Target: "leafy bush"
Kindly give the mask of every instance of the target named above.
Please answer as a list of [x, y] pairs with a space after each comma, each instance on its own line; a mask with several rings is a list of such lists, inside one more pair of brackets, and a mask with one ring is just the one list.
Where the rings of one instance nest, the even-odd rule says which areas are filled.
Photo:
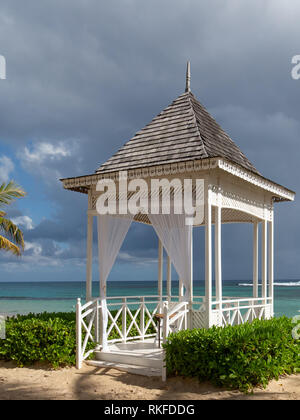
[[32, 364], [37, 361], [50, 363], [54, 367], [69, 365], [74, 365], [76, 358], [76, 324], [74, 314], [51, 314], [44, 313], [36, 315], [32, 314], [24, 316], [18, 316], [14, 318], [9, 318], [6, 323], [6, 340], [0, 340], [0, 359], [8, 361], [13, 360], [17, 362], [19, 366], [28, 365]]
[[266, 386], [271, 379], [278, 379], [280, 375], [300, 372], [300, 340], [296, 341], [292, 336], [292, 330], [294, 326], [291, 319], [283, 317], [269, 320], [259, 320], [239, 326], [215, 327], [208, 330], [202, 329], [187, 330], [176, 333], [170, 335], [165, 346], [166, 354], [166, 364], [168, 374], [189, 377], [198, 377], [201, 381], [207, 380], [217, 385], [235, 388], [244, 391], [248, 391], [255, 386]]

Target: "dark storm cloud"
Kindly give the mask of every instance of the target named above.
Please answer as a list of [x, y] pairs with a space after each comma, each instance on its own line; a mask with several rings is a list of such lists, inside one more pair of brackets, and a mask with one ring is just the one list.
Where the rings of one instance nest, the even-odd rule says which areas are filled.
[[[291, 57], [299, 52], [299, 29], [300, 6], [297, 1], [205, 1], [153, 0], [149, 1], [129, 0], [106, 2], [91, 0], [43, 1], [29, 0], [22, 2], [4, 0], [1, 4], [0, 19], [0, 51], [7, 59], [7, 80], [0, 84], [0, 140], [13, 148], [25, 170], [45, 186], [45, 193], [57, 211], [52, 218], [44, 220], [33, 229], [25, 232], [29, 242], [42, 244], [43, 254], [57, 258], [83, 258], [85, 251], [86, 196], [62, 190], [57, 178], [91, 173], [137, 131], [141, 128], [183, 91], [186, 59], [192, 61], [192, 91], [217, 119], [251, 160], [264, 175], [297, 191], [300, 182], [298, 165], [300, 132], [299, 103], [300, 81], [291, 80]], [[297, 276], [300, 266], [290, 263], [288, 256], [298, 252], [300, 231], [298, 220], [299, 204], [280, 204], [276, 216], [278, 229], [276, 233], [277, 245], [278, 275]], [[243, 266], [251, 259], [248, 248], [248, 231], [237, 228], [225, 233], [227, 237], [243, 238], [238, 249], [230, 253], [227, 249], [226, 273], [235, 272], [237, 276], [244, 276]], [[131, 255], [155, 255], [156, 239], [152, 231], [136, 226], [131, 232], [123, 247]], [[38, 151], [41, 143], [64, 147], [68, 154], [52, 155], [41, 162], [24, 160], [25, 146], [31, 154]], [[57, 253], [57, 245], [65, 247]], [[239, 261], [237, 267], [232, 268], [233, 262]]]

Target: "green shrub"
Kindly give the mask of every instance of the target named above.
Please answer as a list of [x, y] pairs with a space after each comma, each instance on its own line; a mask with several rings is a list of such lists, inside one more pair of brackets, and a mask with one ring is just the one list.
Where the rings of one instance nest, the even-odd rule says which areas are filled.
[[214, 327], [208, 330], [202, 329], [187, 330], [170, 335], [165, 346], [166, 354], [166, 364], [168, 374], [189, 377], [198, 377], [201, 381], [207, 380], [219, 386], [231, 387], [244, 391], [248, 391], [255, 386], [266, 386], [271, 379], [278, 379], [280, 375], [300, 372], [300, 340], [296, 341], [292, 336], [292, 330], [294, 326], [291, 319], [283, 317], [269, 320], [258, 320], [238, 326], [228, 326], [224, 328]]
[[31, 313], [24, 315], [17, 315], [13, 318], [12, 319], [20, 321], [28, 320], [33, 319], [38, 319], [43, 321], [47, 321], [51, 319], [57, 318], [63, 321], [76, 323], [76, 313], [74, 312], [45, 312], [41, 313]]
[[17, 362], [19, 366], [28, 365], [38, 362], [47, 362], [54, 367], [69, 365], [74, 365], [76, 358], [76, 324], [74, 320], [66, 314], [44, 314], [31, 314], [8, 319], [6, 323], [6, 340], [0, 340], [0, 359], [8, 361], [13, 360]]

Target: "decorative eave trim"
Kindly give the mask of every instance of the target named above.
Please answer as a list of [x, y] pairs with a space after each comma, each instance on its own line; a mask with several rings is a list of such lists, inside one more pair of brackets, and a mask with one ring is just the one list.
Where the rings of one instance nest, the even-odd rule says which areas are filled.
[[[186, 161], [167, 164], [143, 168], [129, 169], [127, 172], [128, 179], [147, 178], [164, 176], [196, 172], [202, 170], [216, 169], [218, 165], [217, 159], [204, 159], [206, 160]], [[81, 192], [87, 193], [89, 188], [97, 184], [98, 180], [105, 179], [119, 180], [119, 170], [111, 173], [97, 173], [89, 175], [71, 178], [60, 179], [64, 188]], [[78, 191], [80, 187], [83, 191]]]
[[290, 201], [294, 201], [296, 193], [274, 182], [256, 174], [246, 170], [241, 167], [223, 159], [219, 159], [218, 167], [223, 170], [246, 181], [271, 193], [275, 195], [275, 201], [283, 201], [285, 200]]
[[211, 191], [211, 201], [213, 205], [218, 206], [218, 205], [222, 208], [228, 208], [239, 211], [257, 218], [262, 220], [266, 220], [271, 221], [273, 216], [273, 202], [266, 202], [265, 197], [260, 197], [253, 198], [235, 191], [229, 191], [217, 185], [209, 184], [208, 187], [209, 191]]
[[[211, 158], [200, 160], [179, 162], [143, 168], [130, 169], [127, 171], [128, 179], [147, 178], [157, 177], [201, 171], [205, 171], [219, 168], [224, 171], [245, 181], [274, 195], [274, 201], [294, 201], [295, 196], [294, 192], [261, 176], [251, 172], [223, 158]], [[89, 175], [71, 178], [66, 178], [61, 180], [65, 189], [71, 190], [87, 194], [89, 189], [101, 179], [106, 179], [119, 180], [119, 171], [111, 173], [97, 173]]]

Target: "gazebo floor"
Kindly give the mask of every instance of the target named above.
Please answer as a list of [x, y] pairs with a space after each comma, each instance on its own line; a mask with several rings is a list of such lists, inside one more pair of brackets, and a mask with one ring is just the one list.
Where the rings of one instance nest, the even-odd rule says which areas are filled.
[[87, 364], [99, 367], [108, 368], [113, 368], [132, 373], [147, 376], [162, 376], [163, 356], [163, 350], [157, 347], [157, 344], [154, 339], [147, 339], [149, 340], [124, 343], [117, 343], [110, 345], [108, 351], [99, 351], [95, 352], [96, 360], [86, 361]]

